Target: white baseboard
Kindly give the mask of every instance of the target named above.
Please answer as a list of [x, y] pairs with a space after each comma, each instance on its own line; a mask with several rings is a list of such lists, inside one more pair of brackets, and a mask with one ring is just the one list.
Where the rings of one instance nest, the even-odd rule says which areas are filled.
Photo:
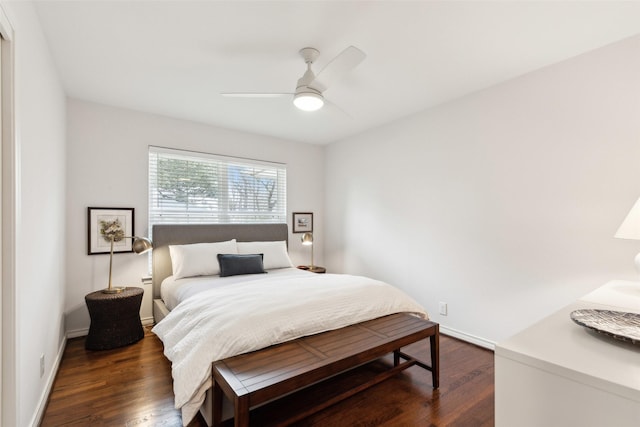
[[75, 338], [88, 335], [89, 328], [80, 328], [82, 329], [71, 330], [66, 332], [66, 335], [67, 339]]
[[495, 350], [496, 342], [492, 341], [479, 337], [469, 334], [444, 326], [440, 325], [440, 331], [442, 334], [450, 336], [461, 340], [493, 351]]
[[152, 315], [151, 317], [149, 317], [141, 318], [141, 322], [143, 326], [147, 326], [155, 324], [154, 323], [154, 319]]
[[41, 424], [51, 391], [64, 353], [66, 347], [67, 339], [63, 339], [48, 376], [47, 381], [42, 393], [35, 413], [29, 425], [33, 427], [37, 427]]

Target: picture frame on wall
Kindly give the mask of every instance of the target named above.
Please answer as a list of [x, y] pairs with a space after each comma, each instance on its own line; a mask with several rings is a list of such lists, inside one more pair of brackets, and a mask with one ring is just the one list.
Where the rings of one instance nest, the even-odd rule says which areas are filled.
[[293, 212], [293, 233], [298, 233], [313, 232], [313, 213], [309, 212]]
[[132, 243], [132, 239], [126, 239], [126, 237], [134, 236], [134, 208], [120, 208], [88, 207], [88, 255], [109, 254], [111, 249], [111, 237], [114, 237], [113, 253], [120, 253], [133, 252]]

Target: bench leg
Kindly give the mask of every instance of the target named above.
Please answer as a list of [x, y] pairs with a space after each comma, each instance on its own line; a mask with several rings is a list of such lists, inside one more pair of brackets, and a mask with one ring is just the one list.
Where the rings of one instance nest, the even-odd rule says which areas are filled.
[[234, 410], [234, 427], [249, 427], [249, 407], [247, 395], [243, 397], [238, 397], [235, 399]]
[[430, 343], [431, 363], [432, 379], [433, 389], [437, 389], [439, 386], [439, 328], [437, 324], [436, 326], [435, 335], [430, 336]]
[[395, 350], [393, 353], [393, 361], [394, 367], [397, 367], [399, 365], [400, 361], [400, 350]]
[[220, 427], [222, 419], [222, 407], [223, 393], [218, 383], [214, 379], [213, 383], [212, 398], [212, 427]]

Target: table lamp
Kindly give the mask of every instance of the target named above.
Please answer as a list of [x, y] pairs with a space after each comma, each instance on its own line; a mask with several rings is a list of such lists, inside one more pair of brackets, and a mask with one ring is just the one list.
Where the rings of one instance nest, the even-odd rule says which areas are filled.
[[301, 240], [303, 245], [307, 246], [311, 246], [311, 263], [308, 270], [312, 271], [314, 270], [314, 266], [313, 245], [313, 235], [311, 232], [307, 232], [302, 235]]
[[[614, 237], [618, 238], [640, 240], [640, 198], [635, 203], [618, 229]], [[640, 252], [635, 258], [635, 265], [638, 272], [640, 273]]]
[[114, 242], [118, 242], [128, 238], [133, 239], [132, 248], [135, 253], [141, 254], [152, 249], [152, 242], [148, 238], [133, 236], [121, 236], [117, 234], [112, 234], [110, 240], [110, 252], [109, 275], [108, 287], [102, 290], [103, 293], [113, 294], [123, 292], [126, 287], [112, 287], [112, 273], [113, 251]]

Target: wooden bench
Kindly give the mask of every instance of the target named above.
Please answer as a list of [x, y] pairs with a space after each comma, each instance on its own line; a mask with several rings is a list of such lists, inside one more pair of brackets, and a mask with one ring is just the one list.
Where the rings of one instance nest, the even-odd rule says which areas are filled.
[[[393, 352], [394, 356], [394, 366], [359, 386], [340, 393], [332, 398], [314, 404], [313, 409], [287, 422], [293, 422], [336, 403], [378, 383], [413, 365], [417, 365], [431, 372], [433, 389], [439, 388], [439, 324], [404, 313], [398, 313], [336, 330], [302, 338], [257, 351], [213, 362], [213, 410], [212, 417], [214, 427], [221, 426], [223, 393], [234, 404], [235, 427], [249, 427], [249, 412], [252, 408]], [[400, 351], [402, 347], [430, 337], [430, 347], [431, 365], [424, 363]]]

